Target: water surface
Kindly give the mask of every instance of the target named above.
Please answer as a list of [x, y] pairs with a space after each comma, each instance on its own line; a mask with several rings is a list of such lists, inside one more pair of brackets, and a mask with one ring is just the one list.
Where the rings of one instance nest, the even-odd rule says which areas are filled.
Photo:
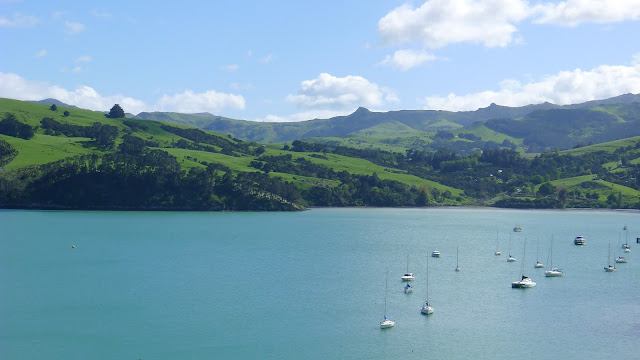
[[[457, 209], [319, 209], [294, 213], [77, 212], [29, 211], [0, 211], [0, 359], [109, 359], [312, 358], [380, 359], [385, 358], [476, 359], [517, 358], [525, 359], [632, 358], [637, 357], [640, 334], [640, 260], [635, 238], [640, 235], [640, 213], [617, 211], [529, 211], [461, 208]], [[628, 264], [619, 264], [616, 273], [605, 273], [609, 243], [616, 255], [622, 254], [618, 240], [625, 241], [624, 224], [629, 224], [629, 240], [634, 239]], [[546, 265], [552, 234], [554, 238], [553, 264], [565, 270], [563, 278], [544, 278], [544, 270], [532, 267], [537, 258]], [[436, 313], [423, 317], [418, 310], [426, 297], [426, 259], [434, 248], [443, 253], [440, 259], [429, 258], [430, 299]], [[378, 326], [384, 315], [385, 273], [389, 271], [388, 316], [397, 322], [395, 328], [382, 331]], [[409, 267], [416, 277], [413, 294], [403, 294], [400, 278], [407, 266], [407, 254], [410, 258]], [[538, 283], [533, 289], [512, 289], [509, 284], [521, 277], [524, 254], [524, 273]], [[572, 245], [576, 234], [587, 237], [586, 247]], [[511, 252], [519, 261], [506, 263], [511, 236]], [[457, 246], [462, 272], [455, 272]], [[502, 256], [495, 256], [497, 232]], [[516, 223], [522, 226], [522, 233], [511, 232]]]

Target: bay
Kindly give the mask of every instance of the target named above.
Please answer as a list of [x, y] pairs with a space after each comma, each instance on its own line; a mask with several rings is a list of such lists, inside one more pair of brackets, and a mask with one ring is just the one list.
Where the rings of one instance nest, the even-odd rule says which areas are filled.
[[[640, 267], [635, 239], [640, 233], [640, 213], [632, 211], [545, 211], [456, 208], [452, 209], [364, 209], [321, 209], [292, 213], [113, 212], [0, 211], [0, 359], [202, 359], [219, 358], [306, 359], [348, 358], [352, 359], [411, 358], [451, 359], [542, 358], [584, 359], [609, 357], [636, 358], [640, 333]], [[628, 264], [617, 264], [618, 272], [606, 273], [608, 246], [619, 255], [623, 255], [618, 239], [625, 240], [624, 224], [629, 226], [629, 242], [633, 242]], [[562, 278], [544, 278], [544, 269], [533, 269], [536, 258], [546, 264], [552, 234], [554, 238], [553, 264], [566, 272]], [[437, 248], [443, 256], [429, 259], [430, 299], [436, 313], [423, 317], [419, 310], [426, 296], [426, 257]], [[378, 326], [384, 315], [385, 273], [389, 271], [388, 316], [397, 322], [393, 329], [381, 330]], [[510, 282], [520, 279], [525, 242], [524, 273], [538, 283], [534, 289], [511, 289]], [[416, 277], [413, 294], [404, 294], [401, 279], [410, 255], [409, 269]], [[586, 236], [587, 246], [575, 246], [572, 241], [577, 234]], [[511, 252], [519, 261], [506, 263], [511, 236]], [[458, 246], [461, 272], [454, 272]], [[495, 256], [497, 232], [502, 256]], [[522, 226], [522, 233], [511, 232], [516, 223]]]

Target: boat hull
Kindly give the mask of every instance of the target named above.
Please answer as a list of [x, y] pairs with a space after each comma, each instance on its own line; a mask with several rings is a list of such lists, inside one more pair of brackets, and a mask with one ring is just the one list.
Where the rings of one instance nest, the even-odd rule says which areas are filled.
[[618, 269], [614, 267], [604, 267], [604, 270], [607, 272], [614, 272]]
[[380, 323], [380, 327], [383, 329], [385, 328], [389, 328], [394, 327], [395, 323], [394, 321], [390, 320], [386, 320]]
[[434, 310], [433, 309], [431, 306], [425, 307], [423, 306], [421, 309], [421, 313], [427, 315], [428, 315], [432, 314]]
[[548, 277], [560, 277], [563, 275], [563, 271], [551, 270], [549, 271], [545, 271], [545, 276]]
[[512, 282], [512, 288], [528, 288], [535, 287], [536, 285], [536, 283], [532, 281], [515, 281], [517, 282]]

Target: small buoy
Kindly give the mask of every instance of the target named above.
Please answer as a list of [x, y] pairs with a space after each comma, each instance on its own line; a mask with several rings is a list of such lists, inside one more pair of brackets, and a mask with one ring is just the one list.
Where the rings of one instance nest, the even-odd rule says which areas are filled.
[[75, 248], [75, 245], [72, 245], [72, 248]]

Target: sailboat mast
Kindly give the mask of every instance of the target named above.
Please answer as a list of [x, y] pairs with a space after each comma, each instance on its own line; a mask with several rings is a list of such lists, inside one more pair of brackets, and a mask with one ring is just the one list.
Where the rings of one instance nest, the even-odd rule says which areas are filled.
[[429, 294], [429, 257], [427, 254], [427, 270], [426, 274], [427, 284], [427, 293], [426, 300], [428, 304]]
[[553, 242], [553, 234], [552, 237], [550, 251], [550, 266], [549, 268], [550, 270], [553, 269], [552, 264], [552, 258]]
[[524, 276], [524, 266], [525, 262], [526, 246], [526, 236], [525, 238], [524, 247], [523, 251], [522, 266], [522, 276]]
[[388, 270], [386, 274], [385, 292], [385, 307], [384, 316], [386, 320], [387, 305], [387, 301], [388, 283]]

